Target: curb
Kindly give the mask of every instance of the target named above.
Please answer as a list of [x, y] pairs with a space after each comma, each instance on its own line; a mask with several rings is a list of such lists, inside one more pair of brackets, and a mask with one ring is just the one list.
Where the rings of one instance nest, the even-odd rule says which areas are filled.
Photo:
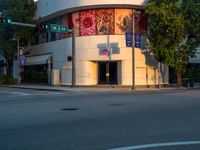
[[[110, 88], [113, 90], [103, 90], [102, 91], [98, 89], [94, 89], [92, 86], [91, 89], [85, 89], [73, 90], [76, 88], [70, 88], [69, 90], [69, 87], [65, 89], [62, 89], [58, 87], [56, 90], [56, 88], [48, 87], [50, 88], [44, 87], [39, 87], [41, 86], [36, 87], [26, 86], [10, 85], [0, 85], [0, 87], [14, 88], [27, 89], [37, 90], [46, 91], [61, 91], [80, 92], [86, 93], [101, 92], [123, 92], [146, 93], [163, 92], [181, 91], [188, 90], [195, 90], [200, 89], [200, 87], [192, 88], [185, 88], [187, 87], [180, 88], [172, 87], [166, 88], [150, 89], [146, 88], [148, 89], [141, 89], [139, 88], [133, 91], [130, 89], [126, 89], [126, 90], [124, 89], [119, 90], [121, 89], [114, 90], [112, 89], [114, 88]], [[76, 89], [78, 89], [77, 87]]]
[[27, 89], [37, 90], [48, 91], [66, 91], [68, 90], [61, 89], [57, 89], [47, 88], [35, 87], [21, 86], [14, 86], [4, 85], [0, 85], [0, 87], [14, 88]]

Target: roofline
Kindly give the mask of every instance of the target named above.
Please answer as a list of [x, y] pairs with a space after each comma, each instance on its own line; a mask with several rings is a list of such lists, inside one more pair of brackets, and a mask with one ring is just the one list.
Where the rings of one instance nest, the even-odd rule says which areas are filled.
[[124, 5], [120, 4], [111, 4], [109, 5], [96, 5], [88, 6], [76, 7], [65, 9], [55, 12], [52, 14], [39, 18], [36, 19], [36, 21], [43, 22], [47, 20], [49, 20], [63, 15], [74, 12], [79, 11], [91, 9], [95, 9], [110, 8], [126, 8], [140, 10], [144, 10], [145, 8], [145, 6], [143, 5], [128, 5], [128, 4], [126, 5], [122, 4]]

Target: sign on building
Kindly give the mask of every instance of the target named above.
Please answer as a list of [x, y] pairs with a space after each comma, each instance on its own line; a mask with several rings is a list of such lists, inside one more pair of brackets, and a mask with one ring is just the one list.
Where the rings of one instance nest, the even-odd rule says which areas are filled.
[[20, 54], [19, 59], [20, 66], [25, 66], [26, 58], [26, 56], [25, 55], [21, 55]]
[[126, 47], [132, 47], [132, 43], [133, 37], [132, 33], [126, 33]]
[[135, 47], [137, 48], [141, 48], [141, 34], [135, 34]]
[[109, 57], [110, 53], [109, 49], [107, 48], [105, 48], [101, 50], [100, 55], [104, 57], [104, 58]]

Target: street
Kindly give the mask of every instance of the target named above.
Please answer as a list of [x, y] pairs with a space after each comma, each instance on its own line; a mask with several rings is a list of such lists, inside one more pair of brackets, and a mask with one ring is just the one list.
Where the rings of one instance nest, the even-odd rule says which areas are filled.
[[[124, 149], [155, 150], [200, 150], [200, 89], [186, 90], [180, 90], [155, 92], [105, 92], [79, 93], [60, 91], [45, 91], [0, 87], [0, 150], [99, 150], [116, 149], [120, 150]], [[151, 147], [146, 146], [149, 144], [156, 144]]]

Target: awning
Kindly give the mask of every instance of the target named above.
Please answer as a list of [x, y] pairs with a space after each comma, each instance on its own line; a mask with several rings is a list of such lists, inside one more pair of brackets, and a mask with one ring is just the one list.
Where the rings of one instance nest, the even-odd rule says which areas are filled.
[[47, 64], [48, 63], [48, 59], [52, 56], [48, 55], [42, 55], [38, 56], [26, 57], [26, 61], [25, 65], [27, 66], [30, 65], [34, 65]]

